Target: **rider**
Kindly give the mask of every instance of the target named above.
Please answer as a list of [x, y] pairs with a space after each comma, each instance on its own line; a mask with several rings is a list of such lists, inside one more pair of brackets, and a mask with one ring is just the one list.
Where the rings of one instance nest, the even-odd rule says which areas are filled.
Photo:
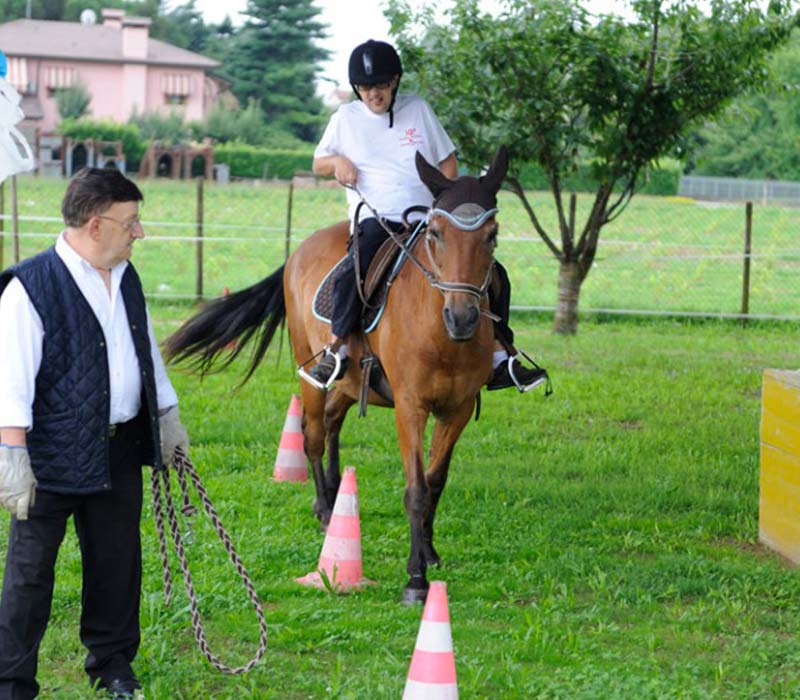
[[[397, 94], [403, 66], [394, 47], [385, 42], [370, 40], [354, 48], [349, 60], [349, 78], [357, 100], [344, 104], [333, 114], [315, 151], [312, 168], [315, 174], [333, 177], [347, 189], [350, 219], [354, 218], [361, 198], [352, 188], [356, 184], [361, 195], [380, 214], [384, 224], [396, 232], [403, 228], [402, 213], [413, 205], [432, 205], [432, 195], [416, 174], [415, 157], [417, 150], [451, 180], [458, 176], [455, 147], [427, 102], [415, 94]], [[355, 261], [350, 240], [347, 260], [340, 268], [334, 283], [331, 338], [323, 357], [308, 373], [318, 385], [327, 388], [333, 379], [340, 379], [346, 370], [348, 357], [347, 336], [356, 329], [361, 318], [362, 306], [355, 283]], [[503, 319], [495, 323], [494, 372], [486, 387], [491, 390], [515, 386], [526, 391], [546, 380], [546, 371], [537, 367], [530, 369], [520, 364], [513, 343], [513, 332], [507, 325], [510, 299], [510, 287], [505, 269], [495, 261], [502, 289], [496, 298], [490, 291], [490, 310]], [[358, 222], [359, 275], [364, 279], [371, 260], [388, 235], [377, 219], [370, 212]], [[339, 373], [333, 377], [337, 364], [336, 354], [340, 362]]]

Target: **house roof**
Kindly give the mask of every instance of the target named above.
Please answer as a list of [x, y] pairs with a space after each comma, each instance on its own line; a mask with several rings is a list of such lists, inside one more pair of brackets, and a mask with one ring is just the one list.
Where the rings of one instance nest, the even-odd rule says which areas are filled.
[[122, 30], [106, 25], [85, 25], [80, 23], [42, 20], [19, 19], [11, 22], [0, 24], [0, 46], [7, 55], [23, 57], [122, 63], [143, 63], [161, 65], [203, 68], [210, 69], [219, 66], [219, 62], [201, 55], [149, 37], [147, 57], [142, 60], [123, 56]]

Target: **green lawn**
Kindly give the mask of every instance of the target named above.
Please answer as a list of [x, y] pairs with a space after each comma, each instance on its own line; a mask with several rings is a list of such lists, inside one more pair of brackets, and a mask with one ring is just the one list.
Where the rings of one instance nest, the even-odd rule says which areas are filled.
[[[761, 374], [764, 367], [798, 368], [800, 333], [793, 325], [651, 322], [585, 320], [577, 337], [553, 336], [546, 317], [514, 317], [519, 343], [551, 370], [556, 393], [550, 398], [504, 392], [485, 394], [481, 420], [469, 425], [458, 446], [437, 518], [437, 547], [445, 566], [430, 576], [447, 581], [460, 696], [466, 699], [787, 699], [800, 697], [800, 574], [758, 543], [758, 440]], [[150, 699], [396, 699], [401, 696], [422, 610], [399, 605], [409, 538], [402, 503], [403, 479], [391, 412], [372, 409], [363, 421], [351, 416], [342, 435], [342, 460], [357, 467], [365, 574], [379, 585], [343, 598], [300, 587], [291, 580], [314, 569], [323, 540], [311, 512], [312, 486], [271, 483], [270, 476], [290, 396], [298, 385], [284, 348], [283, 361], [270, 354], [251, 382], [234, 395], [240, 367], [203, 381], [172, 371], [193, 443], [192, 457], [258, 588], [270, 627], [269, 650], [263, 662], [245, 678], [222, 677], [195, 650], [184, 594], [170, 610], [162, 604], [160, 569], [149, 498], [144, 525], [143, 643], [135, 666]], [[257, 627], [244, 593], [204, 517], [199, 518], [189, 553], [212, 645], [231, 664], [244, 663], [257, 644]], [[40, 676], [47, 699], [85, 697], [77, 625], [80, 606], [80, 563], [72, 532], [60, 553], [53, 618], [41, 649]], [[188, 307], [152, 304], [158, 334], [163, 337], [191, 311]]]
[[[741, 307], [744, 205], [712, 206], [678, 198], [637, 196], [622, 216], [603, 230], [596, 262], [581, 291], [582, 309], [621, 309], [721, 313], [738, 313]], [[279, 183], [257, 184], [207, 185], [205, 191], [204, 295], [218, 296], [224, 288], [237, 289], [259, 280], [284, 261], [288, 185]], [[148, 294], [188, 296], [195, 294], [196, 252], [191, 240], [171, 240], [195, 236], [195, 183], [153, 180], [140, 182], [146, 198], [143, 214], [148, 238], [137, 245], [135, 258]], [[800, 316], [800, 248], [795, 241], [800, 224], [800, 210], [755, 206], [750, 310], [753, 314]], [[500, 194], [501, 237], [498, 258], [507, 265], [514, 290], [513, 303], [519, 306], [553, 307], [556, 299], [557, 264], [535, 232], [516, 197], [506, 192]], [[347, 217], [343, 193], [329, 182], [326, 186], [294, 188], [292, 212], [292, 244], [316, 229]], [[19, 180], [19, 215], [58, 217], [64, 181], [25, 177]], [[22, 255], [29, 255], [47, 246], [60, 227], [60, 222], [23, 222]], [[553, 202], [546, 193], [530, 194], [544, 226], [557, 241]], [[591, 202], [585, 194], [578, 197], [578, 222], [585, 215]], [[4, 263], [12, 262], [11, 237], [5, 235]], [[6, 214], [11, 209], [6, 195]]]

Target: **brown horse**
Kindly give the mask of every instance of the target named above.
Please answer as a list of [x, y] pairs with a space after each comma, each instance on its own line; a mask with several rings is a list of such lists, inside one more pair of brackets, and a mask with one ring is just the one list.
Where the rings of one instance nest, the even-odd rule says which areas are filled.
[[[423, 243], [414, 247], [414, 264], [406, 262], [395, 279], [379, 324], [369, 335], [349, 338], [350, 363], [346, 375], [327, 393], [302, 382], [303, 426], [306, 454], [311, 463], [316, 490], [314, 510], [324, 527], [329, 521], [340, 481], [339, 434], [347, 412], [359, 397], [360, 381], [359, 361], [368, 349], [378, 356], [393, 395], [397, 430], [406, 480], [404, 503], [410, 525], [411, 543], [407, 569], [410, 578], [402, 596], [405, 603], [424, 600], [427, 592], [426, 568], [441, 561], [433, 546], [433, 525], [437, 506], [445, 485], [454, 446], [472, 414], [478, 393], [492, 372], [493, 330], [486, 293], [497, 235], [494, 202], [507, 168], [507, 153], [501, 148], [487, 173], [479, 179], [464, 176], [451, 181], [417, 154], [417, 171], [435, 197]], [[312, 314], [312, 300], [323, 278], [346, 252], [349, 230], [347, 221], [318, 231], [301, 243], [280, 269], [254, 286], [215, 301], [184, 324], [165, 344], [169, 358], [178, 360], [193, 358], [201, 373], [227, 366], [254, 334], [260, 334], [244, 381], [251, 376], [285, 316], [298, 366], [322, 351], [330, 328]], [[423, 454], [425, 427], [431, 413], [435, 419], [426, 471]], [[371, 390], [369, 403], [386, 406], [392, 404]], [[328, 451], [327, 470], [323, 469], [322, 458], [326, 446]], [[234, 351], [225, 350], [238, 337]], [[448, 203], [437, 209], [437, 202]]]

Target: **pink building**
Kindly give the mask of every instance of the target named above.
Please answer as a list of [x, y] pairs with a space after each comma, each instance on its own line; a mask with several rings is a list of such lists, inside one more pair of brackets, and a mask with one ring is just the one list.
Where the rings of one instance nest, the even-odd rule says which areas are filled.
[[134, 113], [179, 110], [186, 120], [202, 120], [216, 100], [222, 85], [221, 81], [209, 75], [208, 71], [220, 65], [217, 61], [149, 37], [150, 18], [125, 16], [123, 9], [103, 9], [102, 24], [21, 19], [0, 25], [0, 46], [8, 58], [8, 81], [24, 96], [21, 106], [27, 117], [21, 128], [28, 135], [53, 131], [59, 119], [55, 95], [58, 90], [80, 83], [85, 86], [91, 98], [89, 112], [93, 118], [126, 122]]

